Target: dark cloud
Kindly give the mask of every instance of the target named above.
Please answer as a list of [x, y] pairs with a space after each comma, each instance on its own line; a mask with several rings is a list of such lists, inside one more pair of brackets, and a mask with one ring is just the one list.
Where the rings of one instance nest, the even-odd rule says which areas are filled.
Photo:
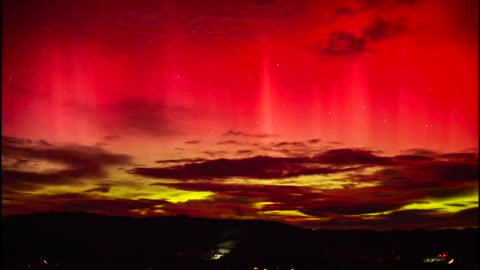
[[[156, 161], [160, 167], [147, 167], [143, 164], [127, 170], [128, 173], [164, 180], [153, 184], [188, 191], [209, 191], [213, 193], [209, 198], [172, 204], [163, 201], [145, 200], [115, 200], [98, 197], [110, 191], [110, 184], [101, 184], [85, 190], [82, 196], [75, 195], [49, 196], [47, 201], [29, 206], [26, 202], [38, 202], [39, 198], [11, 193], [34, 190], [44, 185], [81, 184], [81, 176], [102, 176], [106, 165], [127, 164], [129, 157], [109, 153], [100, 148], [74, 145], [64, 146], [43, 146], [17, 138], [2, 138], [3, 157], [10, 160], [2, 172], [2, 183], [7, 197], [16, 197], [14, 206], [19, 212], [35, 209], [82, 211], [111, 214], [107, 207], [116, 207], [115, 214], [130, 215], [142, 212], [153, 215], [164, 214], [183, 214], [208, 217], [233, 217], [241, 215], [257, 216], [267, 211], [295, 210], [306, 215], [329, 219], [315, 225], [333, 228], [410, 228], [430, 226], [470, 226], [474, 221], [471, 216], [479, 209], [472, 209], [454, 214], [441, 212], [442, 208], [476, 205], [466, 201], [451, 202], [447, 205], [439, 205], [437, 209], [416, 211], [398, 210], [403, 206], [415, 203], [428, 203], [425, 198], [439, 198], [457, 196], [471, 196], [478, 188], [478, 155], [472, 152], [446, 153], [436, 153], [425, 151], [411, 151], [397, 156], [384, 156], [370, 150], [351, 148], [331, 149], [312, 155], [279, 157], [259, 156], [231, 159], [213, 159], [191, 158]], [[19, 170], [37, 159], [64, 164], [64, 169], [44, 172]], [[316, 145], [305, 142], [280, 141], [267, 144], [270, 148], [305, 149], [304, 153], [314, 153]], [[340, 180], [345, 181], [336, 186], [328, 187], [324, 177], [318, 177], [318, 187], [314, 177], [343, 172]], [[265, 179], [276, 179], [277, 184], [253, 184], [248, 182], [248, 178]], [[308, 176], [311, 182], [308, 186], [299, 186], [291, 177]], [[245, 178], [244, 182], [233, 183], [219, 180], [229, 178]], [[366, 218], [360, 215], [370, 213], [380, 213]], [[23, 160], [16, 169], [12, 166], [18, 160]], [[369, 168], [375, 169], [374, 174], [363, 170]], [[255, 203], [269, 202], [261, 207]], [[250, 149], [239, 149], [249, 154]], [[388, 214], [379, 214], [386, 211], [394, 211]], [[373, 185], [362, 186], [368, 182]]]
[[15, 213], [30, 213], [50, 211], [61, 212], [82, 212], [108, 215], [129, 216], [142, 216], [139, 211], [143, 211], [148, 215], [159, 215], [154, 210], [161, 206], [168, 205], [169, 202], [162, 200], [136, 199], [120, 199], [101, 197], [96, 196], [90, 191], [85, 193], [69, 193], [50, 195], [22, 195], [22, 197], [12, 201], [12, 205], [5, 209], [4, 214], [9, 215]]
[[84, 117], [101, 123], [104, 132], [108, 132], [113, 134], [104, 137], [104, 142], [109, 143], [120, 140], [121, 136], [115, 134], [135, 134], [140, 133], [159, 136], [166, 135], [178, 134], [184, 119], [190, 116], [192, 112], [186, 108], [178, 106], [166, 106], [163, 102], [142, 96], [138, 89], [130, 91], [130, 96], [126, 98], [113, 98], [100, 106], [95, 106], [72, 99], [66, 101], [62, 104], [66, 110], [73, 112], [81, 112]]
[[298, 141], [282, 141], [278, 142], [270, 143], [269, 145], [261, 147], [261, 151], [262, 150], [269, 152], [274, 152], [281, 153], [288, 157], [288, 156], [293, 157], [293, 156], [298, 157], [302, 157], [314, 154], [319, 151], [313, 147], [306, 142]]
[[151, 185], [159, 185], [172, 187], [184, 190], [197, 191], [208, 191], [217, 192], [223, 195], [226, 194], [240, 194], [243, 196], [247, 195], [260, 194], [263, 196], [270, 196], [269, 194], [277, 193], [277, 195], [282, 196], [286, 196], [286, 194], [307, 193], [309, 192], [310, 188], [306, 187], [291, 186], [285, 185], [266, 185], [244, 184], [226, 184], [213, 181], [196, 181], [194, 182], [182, 182], [168, 183], [162, 182], [158, 183], [154, 183]]
[[404, 20], [388, 20], [380, 18], [377, 18], [365, 27], [361, 35], [346, 31], [338, 31], [329, 33], [329, 34], [326, 40], [322, 45], [322, 52], [326, 55], [340, 56], [343, 55], [353, 55], [361, 53], [369, 49], [369, 42], [378, 42], [385, 39], [398, 37], [407, 31], [407, 26]]
[[380, 0], [356, 0], [357, 3], [363, 8], [367, 8], [376, 7], [382, 4], [382, 1]]
[[405, 202], [396, 202], [389, 200], [366, 201], [366, 202], [351, 200], [336, 201], [334, 200], [326, 200], [313, 204], [315, 205], [310, 205], [300, 211], [306, 214], [319, 217], [327, 217], [333, 215], [353, 215], [373, 213], [383, 212], [385, 211], [397, 209], [405, 204]]
[[108, 141], [116, 141], [120, 139], [120, 136], [118, 135], [107, 135], [109, 136], [105, 136], [103, 139], [103, 140]]
[[2, 169], [2, 188], [5, 190], [31, 191], [37, 189], [43, 185], [54, 184], [58, 184], [59, 181], [64, 181], [64, 179], [52, 178], [53, 177], [58, 177], [58, 175], [45, 174], [32, 172], [26, 172], [11, 170]]
[[478, 181], [478, 159], [470, 160], [466, 162], [434, 162], [424, 165], [420, 165], [414, 169], [415, 176], [420, 176], [431, 179], [435, 179], [444, 182], [474, 181]]
[[[424, 227], [423, 224], [427, 224], [433, 228], [454, 226], [471, 226], [476, 224], [473, 219], [476, 209], [463, 210], [455, 214], [439, 212], [440, 208], [427, 210], [396, 210], [403, 206], [412, 203], [422, 203], [423, 195], [400, 192], [383, 187], [366, 188], [347, 190], [337, 193], [315, 191], [312, 187], [247, 184], [230, 184], [213, 181], [186, 181], [184, 182], [160, 182], [153, 185], [162, 185], [182, 190], [197, 191], [208, 191], [216, 193], [208, 199], [186, 204], [172, 205], [172, 210], [192, 211], [189, 207], [196, 207], [197, 211], [205, 211], [205, 207], [217, 207], [217, 203], [223, 205], [222, 213], [231, 213], [228, 205], [252, 210], [251, 214], [255, 213], [251, 207], [255, 202], [270, 202], [257, 210], [257, 212], [283, 210], [296, 210], [313, 217], [329, 218], [329, 220], [316, 223], [315, 226], [324, 226], [328, 228], [368, 228], [383, 229]], [[372, 196], [374, 191], [381, 192], [390, 192], [392, 196], [376, 197]], [[385, 211], [394, 211], [387, 214], [379, 214], [375, 216], [363, 217], [358, 215], [383, 212]], [[465, 207], [465, 204], [455, 204], [455, 206]], [[457, 219], [444, 223], [449, 219]], [[204, 215], [209, 215], [208, 210]]]
[[183, 203], [171, 204], [167, 204], [161, 208], [166, 213], [178, 215], [178, 214], [193, 217], [211, 218], [218, 219], [220, 218], [231, 219], [237, 218], [239, 216], [256, 216], [259, 210], [249, 205], [242, 204], [217, 202], [208, 200], [191, 200]]
[[475, 158], [470, 160], [456, 161], [435, 160], [404, 163], [397, 164], [396, 168], [385, 170], [378, 172], [383, 184], [393, 186], [398, 190], [424, 190], [428, 195], [442, 197], [456, 195], [463, 195], [471, 191], [472, 187], [476, 186], [478, 181], [478, 159]]
[[[177, 166], [154, 168], [139, 167], [131, 169], [130, 173], [156, 178], [195, 179], [227, 178], [231, 177], [276, 178], [283, 178], [302, 175], [327, 174], [344, 171], [355, 173], [355, 170], [372, 166], [381, 166], [386, 168], [368, 176], [354, 174], [352, 179], [360, 181], [380, 180], [384, 185], [388, 185], [406, 189], [427, 187], [439, 181], [444, 185], [450, 187], [455, 184], [478, 179], [478, 166], [476, 157], [470, 160], [455, 161], [441, 161], [432, 157], [409, 155], [390, 157], [376, 155], [371, 151], [360, 149], [352, 149], [346, 148], [329, 150], [310, 157], [306, 156], [275, 157], [267, 156], [259, 156], [236, 159], [225, 159], [202, 160]], [[239, 154], [251, 154], [250, 150], [245, 150]], [[226, 153], [208, 152], [212, 156]], [[280, 145], [290, 145], [281, 142]]]
[[428, 161], [432, 161], [434, 158], [430, 156], [419, 155], [415, 155], [411, 154], [413, 155], [398, 155], [392, 158], [396, 161], [401, 163], [404, 162], [417, 162]]
[[200, 158], [188, 158], [184, 159], [174, 159], [160, 160], [154, 161], [157, 163], [190, 163], [201, 162], [206, 161], [206, 159]]
[[191, 141], [186, 141], [185, 144], [198, 144], [202, 141], [198, 140], [189, 140]]
[[411, 5], [417, 4], [420, 0], [396, 0], [396, 2], [400, 4]]
[[328, 164], [345, 165], [359, 165], [363, 164], [380, 165], [388, 165], [393, 163], [392, 159], [388, 157], [384, 157], [378, 156], [367, 150], [357, 149], [350, 149], [347, 148], [343, 149], [336, 149], [330, 150], [320, 154], [315, 157], [315, 161]]
[[228, 153], [227, 152], [222, 150], [219, 150], [215, 151], [202, 151], [201, 153], [205, 154], [213, 158], [216, 157], [221, 157]]
[[328, 55], [348, 55], [357, 54], [366, 50], [366, 40], [362, 37], [360, 37], [352, 33], [343, 31], [345, 32], [334, 32], [330, 33], [326, 42], [323, 52]]
[[392, 20], [387, 20], [378, 18], [367, 26], [363, 31], [364, 37], [368, 40], [375, 42], [380, 41], [384, 39], [397, 37], [402, 34], [406, 32], [407, 30], [406, 24], [401, 20], [394, 21]]
[[[178, 134], [182, 132], [185, 119], [191, 117], [193, 112], [188, 108], [180, 106], [171, 106], [165, 105], [163, 101], [150, 98], [144, 95], [141, 89], [122, 89], [121, 91], [130, 91], [123, 94], [129, 97], [112, 97], [108, 102], [104, 101], [101, 105], [97, 106], [73, 99], [68, 100], [63, 103], [64, 109], [73, 113], [81, 112], [85, 118], [99, 122], [104, 131], [112, 134], [103, 138], [104, 142], [110, 143], [114, 141], [119, 141], [125, 134], [129, 135], [133, 134], [136, 135], [139, 133], [158, 136], [167, 135]], [[123, 84], [127, 85], [127, 81]]]
[[471, 227], [478, 227], [478, 207], [466, 209], [455, 213], [440, 213], [434, 209], [430, 210], [405, 210], [395, 211], [391, 213], [377, 216], [373, 218], [351, 217], [335, 217], [328, 220], [320, 222], [316, 221], [310, 222], [309, 221], [303, 222], [303, 225], [329, 228], [334, 227], [340, 229], [366, 229], [373, 228], [387, 230], [400, 228], [405, 229], [434, 228]]
[[458, 203], [449, 203], [444, 205], [446, 205], [447, 206], [460, 207], [464, 207], [468, 206], [466, 204]]
[[433, 156], [437, 155], [437, 153], [433, 151], [427, 149], [413, 148], [414, 149], [410, 149], [402, 151], [404, 153], [410, 155], [431, 156]]
[[[478, 187], [478, 158], [474, 155], [440, 155], [434, 156], [404, 155], [391, 157], [378, 155], [369, 150], [344, 148], [329, 150], [313, 156], [284, 157], [259, 156], [234, 159], [223, 159], [203, 160], [165, 167], [137, 167], [129, 170], [130, 173], [147, 177], [168, 179], [191, 180], [223, 179], [235, 177], [265, 179], [279, 179], [305, 175], [323, 175], [341, 172], [349, 173], [348, 179], [353, 182], [343, 184], [343, 192], [360, 192], [374, 198], [396, 200], [394, 206], [424, 197], [438, 197], [465, 196], [470, 194]], [[368, 182], [377, 184], [374, 188], [359, 190], [355, 185]], [[369, 167], [380, 167], [375, 173], [365, 173], [361, 171]], [[472, 159], [458, 159], [459, 156]], [[447, 161], [446, 156], [453, 159]], [[389, 203], [387, 208], [393, 206]], [[349, 211], [346, 206], [344, 211]], [[241, 152], [247, 154], [251, 152]]]
[[132, 210], [144, 210], [146, 215], [157, 215], [153, 211], [156, 206], [166, 204], [168, 202], [161, 200], [157, 200], [139, 199], [135, 200], [127, 199], [100, 199], [90, 198], [68, 199], [68, 195], [64, 200], [60, 202], [57, 207], [60, 212], [86, 212], [110, 215], [115, 215], [130, 216], [134, 215], [141, 216], [141, 214], [139, 213], [132, 212]]
[[53, 146], [53, 144], [46, 142], [48, 141], [42, 140], [38, 140], [36, 143], [39, 145], [44, 146], [48, 146], [46, 147], [50, 146]]
[[131, 173], [149, 177], [158, 178], [189, 179], [208, 179], [217, 178], [240, 177], [249, 177], [265, 179], [272, 178], [282, 178], [302, 175], [321, 174], [327, 174], [339, 171], [329, 167], [324, 166], [312, 168], [301, 165], [309, 160], [302, 158], [287, 158], [259, 156], [241, 159], [222, 159], [208, 160], [204, 162], [187, 164], [180, 166], [176, 166], [164, 168], [135, 168], [130, 171]]
[[109, 143], [99, 142], [95, 143], [95, 145], [99, 147], [111, 145]]
[[4, 145], [27, 145], [32, 143], [32, 140], [27, 139], [19, 138], [8, 136], [2, 135], [2, 150]]
[[433, 156], [405, 155], [393, 157], [395, 162], [386, 168], [376, 172], [373, 177], [379, 179], [383, 185], [399, 192], [415, 191], [419, 192], [423, 192], [425, 196], [434, 197], [445, 197], [467, 195], [478, 187], [478, 155], [467, 153], [455, 153], [451, 154], [441, 154]]
[[454, 218], [462, 222], [467, 221], [464, 223], [471, 223], [464, 226], [474, 227], [472, 226], [478, 227], [479, 221], [479, 208], [477, 207], [473, 207], [475, 208], [470, 208], [459, 211], [455, 213], [454, 214]]
[[426, 227], [429, 225], [432, 227], [437, 227], [440, 225], [447, 227], [469, 226], [478, 225], [478, 208], [470, 208], [454, 213], [439, 213], [434, 210], [407, 210], [397, 211], [387, 215], [385, 215], [386, 220], [378, 219], [376, 222], [384, 226], [395, 224], [401, 227], [409, 227], [413, 228]]
[[109, 184], [98, 184], [97, 187], [86, 190], [84, 191], [87, 192], [93, 192], [108, 193], [110, 191], [111, 185]]
[[[280, 153], [287, 157], [302, 157], [311, 156], [316, 154], [322, 152], [322, 149], [317, 146], [321, 139], [312, 139], [305, 141], [285, 141], [271, 142], [267, 144], [257, 145], [259, 151], [265, 155], [269, 155], [273, 153], [272, 152], [276, 153]], [[251, 144], [252, 147], [256, 145]]]
[[238, 141], [232, 140], [223, 140], [225, 141], [220, 141], [215, 144], [219, 145], [242, 145], [242, 143]]
[[363, 11], [367, 11], [367, 10], [383, 8], [389, 10], [393, 8], [397, 5], [413, 5], [419, 2], [419, 0], [356, 0], [357, 3], [360, 4], [360, 10]]
[[335, 10], [335, 17], [346, 16], [350, 16], [355, 14], [355, 10], [351, 8], [347, 7], [340, 7]]
[[55, 146], [36, 145], [29, 143], [23, 139], [15, 139], [2, 137], [2, 158], [12, 158], [18, 160], [24, 160], [26, 164], [31, 161], [40, 161], [58, 163], [67, 167], [53, 171], [28, 171], [30, 166], [15, 166], [2, 168], [2, 174], [3, 184], [5, 188], [35, 189], [37, 186], [49, 184], [73, 184], [72, 180], [88, 176], [104, 176], [105, 172], [105, 167], [110, 165], [127, 164], [130, 162], [130, 157], [126, 155], [110, 153], [98, 147], [77, 145]]
[[105, 164], [122, 164], [127, 163], [130, 159], [127, 155], [115, 154], [110, 153], [98, 147], [78, 145], [72, 145], [53, 147], [20, 146], [12, 144], [2, 142], [2, 156], [19, 158], [48, 160], [58, 162], [75, 167], [86, 167], [99, 168]]
[[185, 109], [176, 107], [168, 107], [161, 103], [147, 99], [133, 96], [132, 97], [114, 102], [104, 108], [104, 115], [102, 116], [107, 123], [111, 122], [117, 124], [113, 128], [118, 128], [118, 132], [125, 132], [119, 128], [125, 129], [126, 128], [132, 131], [142, 131], [155, 134], [170, 134], [175, 132], [174, 122], [170, 118], [171, 114], [175, 112], [177, 121], [180, 115], [186, 113]]
[[452, 197], [469, 196], [473, 195], [475, 190], [478, 190], [478, 183], [466, 184], [462, 183], [460, 184], [450, 184], [450, 185], [438, 182], [436, 186], [425, 187], [426, 194], [431, 197], [436, 198], [445, 198]]
[[[75, 169], [67, 169], [52, 173], [46, 172], [32, 172], [6, 169], [2, 170], [2, 183], [4, 188], [7, 189], [21, 190], [26, 191], [35, 190], [43, 186], [52, 185], [62, 185], [67, 184], [72, 185], [76, 184], [72, 180], [82, 177], [94, 175], [97, 176], [99, 172], [94, 169], [89, 171], [90, 168], [77, 168]], [[82, 183], [77, 181], [77, 184]]]
[[273, 147], [306, 147], [305, 143], [303, 142], [294, 142], [285, 141], [281, 142], [275, 143], [274, 142]]
[[312, 191], [310, 187], [306, 187], [283, 185], [270, 185], [240, 184], [226, 184], [213, 181], [197, 181], [193, 182], [184, 182], [168, 183], [162, 182], [151, 184], [154, 185], [158, 185], [172, 187], [177, 189], [193, 191], [208, 191], [216, 193], [213, 197], [208, 200], [214, 202], [223, 202], [241, 204], [241, 203], [249, 205], [256, 202], [266, 202], [276, 203], [277, 206], [269, 206], [265, 207], [265, 210], [278, 210], [276, 207], [282, 208], [286, 205], [293, 205], [300, 207], [312, 200], [318, 199], [324, 197], [322, 192]]
[[[133, 168], [130, 173], [156, 178], [183, 180], [179, 182], [168, 180], [164, 180], [155, 184], [182, 190], [197, 191], [209, 191], [215, 193], [210, 198], [196, 203], [196, 207], [204, 206], [212, 207], [217, 203], [224, 203], [222, 213], [231, 213], [227, 206], [231, 204], [247, 208], [256, 202], [270, 202], [262, 207], [261, 211], [296, 210], [309, 216], [331, 218], [324, 225], [328, 227], [371, 228], [377, 226], [381, 228], [390, 226], [397, 228], [409, 223], [402, 221], [398, 226], [394, 223], [403, 218], [413, 218], [418, 217], [432, 226], [438, 226], [444, 219], [438, 212], [449, 205], [440, 206], [430, 212], [411, 212], [398, 210], [403, 206], [415, 203], [430, 203], [423, 198], [437, 198], [457, 196], [471, 196], [478, 188], [477, 160], [477, 155], [447, 154], [428, 156], [419, 155], [379, 156], [368, 149], [332, 149], [310, 157], [276, 157], [260, 156], [238, 159], [219, 159], [162, 168]], [[322, 175], [344, 171], [349, 176], [342, 176], [343, 180], [347, 179], [351, 181], [331, 189], [321, 187], [320, 177], [318, 187], [312, 184], [307, 187], [281, 185], [218, 182], [218, 179], [233, 177], [282, 180], [283, 178], [304, 175]], [[381, 214], [365, 219], [358, 215], [393, 211], [397, 214]], [[362, 170], [369, 167], [382, 168], [374, 173], [366, 173]], [[457, 202], [456, 206], [467, 207], [469, 202]], [[372, 183], [374, 186], [360, 187], [364, 183]], [[178, 208], [188, 211], [185, 205]]]
[[467, 160], [473, 161], [478, 160], [478, 153], [466, 152], [464, 153], [451, 153], [441, 154], [437, 157], [444, 159], [452, 161], [461, 161], [459, 162], [465, 161], [469, 161]]
[[245, 133], [247, 132], [229, 130], [222, 135], [225, 136], [235, 136], [242, 137], [259, 138], [266, 138], [274, 136], [271, 134], [264, 134], [266, 133], [261, 134]]
[[238, 150], [237, 149], [236, 154], [243, 155], [250, 155], [254, 153], [254, 151], [246, 149], [240, 149], [242, 150]]

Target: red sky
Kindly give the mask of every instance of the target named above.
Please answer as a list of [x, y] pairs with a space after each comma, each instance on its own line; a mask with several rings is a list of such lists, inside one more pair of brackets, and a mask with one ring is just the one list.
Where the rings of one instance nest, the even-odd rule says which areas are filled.
[[432, 228], [477, 226], [478, 198], [478, 2], [469, 0], [398, 0], [292, 1], [282, 0], [220, 1], [69, 1], [9, 1], [2, 3], [2, 207], [4, 215], [42, 211], [79, 211], [132, 216], [185, 214], [204, 217], [270, 219], [303, 226], [334, 228]]

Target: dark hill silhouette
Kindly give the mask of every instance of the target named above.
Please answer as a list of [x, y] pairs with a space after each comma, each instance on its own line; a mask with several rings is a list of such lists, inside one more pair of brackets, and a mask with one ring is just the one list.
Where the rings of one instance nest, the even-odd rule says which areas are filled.
[[[3, 269], [228, 269], [250, 269], [254, 267], [272, 269], [357, 269], [440, 269], [477, 269], [477, 245], [478, 229], [429, 231], [425, 230], [377, 232], [367, 231], [310, 230], [270, 221], [205, 219], [180, 216], [138, 218], [118, 217], [81, 213], [48, 213], [2, 217], [2, 227]], [[422, 258], [435, 256], [442, 251], [447, 252], [449, 257], [455, 258], [455, 263], [450, 265], [442, 264], [422, 264]]]

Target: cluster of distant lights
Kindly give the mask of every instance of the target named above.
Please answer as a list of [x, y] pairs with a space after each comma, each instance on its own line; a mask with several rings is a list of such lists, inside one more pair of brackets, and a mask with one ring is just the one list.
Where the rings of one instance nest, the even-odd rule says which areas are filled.
[[[437, 256], [436, 257], [424, 258], [423, 261], [425, 263], [442, 263], [451, 264], [454, 262], [454, 258], [448, 258], [446, 252], [442, 252]], [[216, 250], [216, 252], [211, 256], [211, 260], [218, 260], [232, 251], [228, 248], [220, 248]], [[256, 266], [255, 266], [250, 269], [253, 270], [268, 270], [268, 268], [260, 268]], [[48, 261], [45, 259], [43, 259], [41, 264], [48, 265]], [[292, 267], [288, 269], [290, 270], [294, 270], [296, 269]], [[27, 268], [31, 268], [31, 265], [27, 265]], [[58, 263], [56, 266], [59, 267]], [[150, 269], [152, 268], [148, 268], [146, 269]]]
[[[45, 258], [41, 260], [40, 264], [43, 265], [49, 265], [49, 261], [48, 263], [47, 258], [46, 260]], [[28, 268], [26, 269], [31, 269], [32, 267], [31, 263], [30, 265], [29, 263], [26, 267]], [[57, 263], [56, 265], [55, 263], [55, 268], [59, 268], [60, 266], [61, 265]]]
[[[268, 270], [268, 268], [263, 268], [253, 267], [252, 270]], [[289, 268], [289, 270], [295, 270], [295, 268], [291, 267], [293, 268]], [[278, 269], [278, 268], [279, 267], [275, 268]]]
[[229, 253], [230, 253], [230, 249], [224, 248], [219, 248], [211, 257], [212, 260], [218, 260], [224, 256], [225, 255]]
[[447, 258], [447, 253], [445, 252], [441, 253], [436, 257], [426, 258], [423, 259], [424, 264], [425, 263], [442, 263], [451, 264], [454, 262], [454, 258]]
[[[217, 260], [219, 259], [230, 252], [230, 250], [228, 249], [224, 249], [220, 248], [216, 253], [212, 255], [211, 259], [213, 260]], [[252, 270], [270, 270], [267, 268], [260, 268], [256, 266], [255, 266], [250, 269]], [[42, 259], [41, 264], [45, 265], [49, 265], [49, 263], [46, 259]], [[33, 267], [32, 266], [30, 264], [26, 267], [29, 269]], [[152, 267], [147, 267], [146, 270], [152, 270]], [[291, 270], [295, 270], [294, 266], [290, 268], [287, 269]], [[54, 266], [58, 267], [61, 265], [57, 264]], [[278, 268], [279, 267], [275, 268], [278, 269]]]

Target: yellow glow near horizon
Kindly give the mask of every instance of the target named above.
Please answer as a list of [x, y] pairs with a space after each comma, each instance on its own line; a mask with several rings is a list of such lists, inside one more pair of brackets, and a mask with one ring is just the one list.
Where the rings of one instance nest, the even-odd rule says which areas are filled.
[[271, 211], [263, 211], [262, 214], [269, 215], [292, 217], [307, 217], [309, 216], [297, 210], [273, 210]]
[[143, 209], [131, 209], [130, 212], [135, 213], [137, 213], [141, 215], [145, 215], [149, 212], [147, 210]]
[[71, 186], [63, 185], [56, 185], [52, 186], [45, 186], [39, 189], [31, 191], [26, 192], [26, 193], [36, 195], [55, 195], [59, 194], [76, 193], [80, 193], [85, 192], [85, 190], [98, 187], [97, 185], [69, 185]]
[[[160, 200], [165, 200], [172, 203], [180, 203], [192, 200], [203, 200], [214, 194], [214, 192], [206, 191], [189, 191], [160, 186], [153, 186], [144, 184], [134, 188], [130, 186], [122, 186], [121, 183], [111, 187], [109, 191], [104, 193], [100, 192], [88, 192], [88, 196], [105, 198], [110, 199], [128, 199], [135, 200], [139, 199]], [[37, 195], [55, 195], [60, 194], [83, 193], [87, 190], [97, 188], [99, 185], [88, 184], [83, 185], [73, 186], [46, 186], [40, 189], [33, 191], [27, 193]]]
[[435, 210], [439, 213], [455, 213], [459, 211], [471, 208], [478, 207], [478, 190], [471, 192], [473, 193], [463, 196], [458, 196], [446, 198], [427, 198], [420, 203], [411, 203], [394, 210], [385, 211], [381, 212], [360, 214], [356, 215], [349, 215], [352, 216], [356, 216], [361, 217], [367, 219], [373, 219], [383, 215], [387, 215], [398, 211], [407, 210]]
[[258, 209], [262, 209], [265, 206], [275, 204], [274, 202], [257, 202], [253, 204], [254, 207]]
[[117, 187], [112, 187], [110, 192], [105, 195], [114, 197], [132, 199], [140, 199], [161, 200], [165, 200], [172, 203], [182, 203], [191, 200], [204, 200], [215, 193], [208, 191], [188, 191], [177, 189], [161, 186], [147, 186], [149, 187], [144, 189], [138, 190], [133, 190], [128, 187], [115, 186]]
[[343, 189], [347, 185], [351, 188], [360, 188], [373, 187], [378, 185], [378, 182], [374, 181], [366, 182], [360, 182], [353, 180], [349, 174], [345, 173], [334, 173], [327, 175], [306, 175], [277, 179], [262, 179], [252, 178], [248, 179], [238, 178], [232, 178], [226, 179], [221, 183], [226, 184], [234, 184], [257, 185], [289, 186], [306, 187], [316, 190], [337, 189]]
[[403, 206], [397, 210], [423, 210], [438, 209], [439, 212], [443, 212], [452, 213], [474, 207], [478, 207], [478, 190], [467, 195], [451, 197], [447, 198], [433, 198], [425, 199], [425, 203], [413, 203]]

